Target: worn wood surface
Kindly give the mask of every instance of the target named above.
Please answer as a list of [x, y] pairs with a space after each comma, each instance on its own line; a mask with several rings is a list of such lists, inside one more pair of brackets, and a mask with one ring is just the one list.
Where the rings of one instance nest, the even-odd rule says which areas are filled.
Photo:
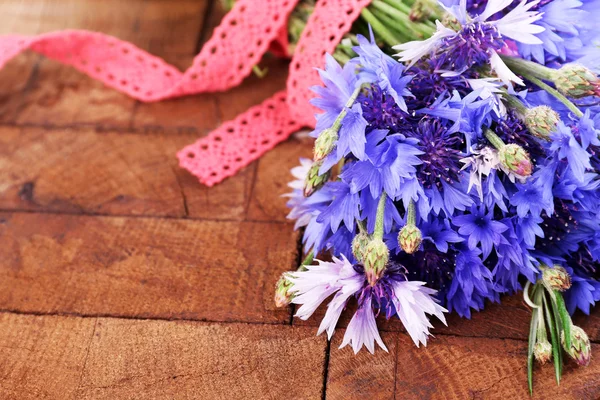
[[[241, 87], [222, 93], [200, 95], [152, 104], [141, 104], [55, 62], [28, 52], [11, 61], [0, 73], [0, 383], [0, 399], [150, 399], [154, 398], [243, 399], [526, 399], [525, 360], [529, 312], [519, 297], [509, 297], [466, 320], [450, 315], [448, 328], [438, 324], [427, 348], [415, 348], [396, 321], [379, 321], [389, 352], [353, 354], [349, 348], [338, 349], [349, 319], [345, 315], [331, 343], [315, 335], [319, 316], [306, 322], [292, 320], [293, 308], [276, 309], [272, 302], [273, 287], [280, 273], [298, 263], [299, 236], [286, 219], [285, 194], [289, 168], [311, 153], [311, 142], [299, 136], [291, 138], [234, 177], [212, 188], [203, 187], [190, 175], [178, 168], [175, 151], [285, 86], [286, 61], [267, 56], [260, 64], [269, 68], [268, 78], [249, 77]], [[126, 39], [184, 69], [223, 15], [222, 9], [208, 0], [27, 0], [0, 1], [1, 33], [37, 33], [66, 28], [83, 28], [102, 31]], [[554, 385], [551, 367], [536, 368], [536, 398], [600, 399], [600, 365], [595, 358], [587, 369], [568, 364], [561, 387]], [[597, 343], [600, 339], [600, 312], [588, 318], [575, 317]]]

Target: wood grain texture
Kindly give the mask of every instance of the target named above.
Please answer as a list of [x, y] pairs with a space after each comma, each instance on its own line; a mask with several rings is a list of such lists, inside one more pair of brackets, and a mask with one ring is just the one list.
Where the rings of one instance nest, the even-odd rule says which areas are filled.
[[[189, 66], [196, 52], [196, 43], [202, 29], [203, 15], [207, 8], [208, 1], [184, 0], [167, 1], [163, 0], [134, 0], [125, 2], [118, 0], [99, 1], [59, 0], [42, 0], [22, 1], [11, 0], [0, 3], [0, 12], [8, 23], [1, 25], [0, 33], [36, 34], [61, 29], [84, 29], [100, 31], [131, 42], [139, 47], [163, 58], [182, 69]], [[42, 57], [35, 57], [31, 62], [40, 61], [33, 70], [29, 63], [19, 72], [28, 79], [27, 89], [12, 98], [11, 102], [16, 105], [7, 109], [1, 121], [22, 124], [62, 126], [89, 125], [124, 129], [130, 127], [136, 101], [68, 67]], [[4, 75], [5, 71], [0, 71], [3, 80], [9, 77]]]
[[284, 221], [288, 211], [282, 194], [290, 191], [286, 183], [291, 179], [289, 168], [297, 164], [299, 156], [308, 154], [311, 144], [305, 140], [291, 140], [277, 147], [266, 156], [243, 170], [237, 175], [212, 188], [200, 185], [196, 178], [180, 168], [174, 155], [178, 149], [197, 139], [194, 133], [167, 134], [161, 133], [130, 133], [79, 128], [69, 128], [48, 130], [41, 128], [0, 127], [0, 203], [0, 209], [112, 215], [132, 215], [185, 217], [202, 219]]
[[[349, 347], [337, 349], [345, 331], [339, 330], [331, 345], [327, 387], [328, 398], [353, 399], [366, 398], [389, 399], [393, 398], [411, 400], [456, 399], [530, 399], [527, 388], [526, 367], [527, 341], [490, 338], [470, 338], [440, 335], [431, 339], [426, 347], [417, 348], [407, 336], [401, 333], [386, 332], [381, 336], [389, 349], [389, 353], [378, 348], [373, 356], [364, 351], [355, 356]], [[544, 366], [536, 365], [534, 377], [534, 399], [595, 399], [600, 397], [600, 365], [593, 362], [588, 368], [580, 367], [570, 360], [566, 362], [564, 374], [560, 386], [556, 385], [553, 366], [549, 364]], [[600, 351], [600, 346], [593, 344], [593, 351]]]
[[38, 399], [74, 399], [81, 377], [91, 339], [94, 332], [95, 319], [27, 316], [5, 313], [0, 313], [0, 398], [7, 400]]
[[374, 355], [364, 350], [355, 355], [350, 347], [340, 348], [345, 330], [340, 330], [333, 336], [330, 348], [329, 365], [327, 380], [327, 399], [331, 400], [340, 399], [394, 399], [395, 368], [397, 353], [406, 349], [397, 347], [398, 333], [384, 332], [381, 336], [389, 352], [384, 351], [378, 348]]
[[0, 317], [0, 394], [3, 399], [203, 399], [283, 399], [320, 399], [326, 342], [302, 328], [235, 324], [215, 324], [168, 321], [156, 321], [46, 316], [25, 316], [2, 313]]
[[[507, 339], [469, 338], [440, 336], [430, 342], [426, 348], [415, 348], [410, 340], [401, 334], [397, 341], [398, 351], [395, 394], [397, 398], [408, 399], [529, 399], [526, 376], [527, 342]], [[533, 399], [596, 399], [600, 397], [600, 364], [593, 362], [586, 368], [579, 367], [570, 361], [565, 366], [560, 386], [556, 385], [553, 366], [535, 366]], [[600, 346], [594, 345], [593, 351], [600, 351]]]
[[276, 309], [272, 299], [274, 286], [280, 274], [291, 267], [296, 259], [295, 249], [297, 236], [287, 224], [236, 222], [190, 221], [166, 219], [86, 217], [19, 213], [15, 214], [2, 213], [0, 217], [0, 235], [3, 244], [0, 248], [0, 309], [31, 313], [48, 313], [119, 316], [152, 318], [273, 323], [289, 323], [289, 309]]

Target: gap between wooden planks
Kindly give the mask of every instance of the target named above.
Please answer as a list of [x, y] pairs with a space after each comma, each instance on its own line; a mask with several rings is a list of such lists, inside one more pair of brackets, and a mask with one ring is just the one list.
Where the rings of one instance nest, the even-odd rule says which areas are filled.
[[[525, 337], [528, 314], [517, 297], [474, 315], [472, 322], [451, 317], [449, 328], [436, 327], [436, 332], [482, 338], [439, 336], [425, 349], [415, 349], [403, 333], [383, 333], [391, 352], [353, 355], [349, 349], [337, 350], [344, 330], [338, 330], [330, 349], [315, 335], [318, 317], [307, 322], [311, 327], [288, 327], [289, 310], [275, 310], [272, 304], [272, 287], [280, 272], [293, 267], [298, 237], [284, 221], [286, 210], [279, 195], [287, 191], [288, 171], [300, 156], [310, 156], [310, 141], [289, 140], [237, 176], [212, 189], [202, 188], [192, 177], [177, 168], [174, 152], [284, 86], [287, 64], [278, 60], [266, 60], [271, 72], [265, 81], [251, 76], [243, 86], [230, 92], [191, 97], [154, 104], [140, 104], [68, 68], [29, 53], [10, 63], [0, 81], [0, 209], [4, 209], [0, 225], [1, 251], [0, 308], [22, 313], [120, 316], [128, 319], [22, 315], [2, 313], [0, 327], [0, 389], [6, 398], [130, 398], [142, 393], [144, 398], [176, 397], [277, 398], [291, 394], [299, 398], [320, 398], [325, 387], [328, 398], [520, 398], [525, 388], [522, 369], [524, 342], [484, 337]], [[6, 21], [1, 32], [34, 33], [67, 27], [96, 29], [127, 39], [185, 69], [201, 43], [221, 17], [219, 9], [206, 19], [207, 1], [35, 1], [27, 2], [5, 1], [0, 6]], [[548, 367], [536, 375], [538, 396], [556, 395], [560, 398], [598, 398], [596, 364], [589, 369], [569, 369], [562, 387], [556, 390]], [[212, 351], [217, 351], [233, 372], [213, 368]], [[585, 328], [597, 339], [599, 324], [595, 315]], [[177, 322], [172, 319], [209, 320], [222, 323]], [[382, 329], [401, 330], [398, 323], [388, 323]], [[156, 318], [170, 321], [132, 320], [128, 318]], [[196, 221], [176, 221], [181, 218], [200, 219]]]

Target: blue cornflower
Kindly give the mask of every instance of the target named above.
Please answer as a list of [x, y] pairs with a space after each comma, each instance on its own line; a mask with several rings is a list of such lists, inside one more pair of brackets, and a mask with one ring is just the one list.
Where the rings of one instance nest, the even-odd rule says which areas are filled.
[[554, 210], [553, 194], [552, 192], [554, 184], [557, 163], [552, 160], [545, 165], [540, 167], [525, 183], [516, 183], [515, 190], [510, 197], [510, 204], [516, 207], [517, 215], [522, 218], [530, 214], [538, 216], [544, 211], [550, 216]]
[[360, 160], [365, 159], [365, 148], [366, 140], [365, 131], [367, 126], [367, 122], [363, 116], [361, 107], [357, 104], [354, 104], [343, 119], [339, 134], [339, 138], [337, 142], [337, 149], [335, 150], [337, 155], [337, 161], [346, 156], [351, 152], [354, 156]]
[[363, 115], [368, 124], [367, 131], [378, 129], [384, 129], [394, 133], [403, 133], [407, 130], [406, 127], [408, 114], [402, 111], [398, 106], [394, 98], [385, 92], [378, 86], [378, 85], [374, 85], [359, 95], [357, 102], [361, 107]]
[[496, 253], [497, 261], [492, 272], [496, 282], [500, 285], [499, 289], [501, 288], [510, 293], [514, 292], [520, 289], [519, 276], [523, 275], [530, 281], [534, 282], [538, 271], [533, 262], [534, 258], [530, 254], [526, 245], [522, 240], [518, 231], [521, 227], [517, 224], [517, 231], [515, 231], [515, 221], [511, 218], [507, 218], [503, 222], [508, 229], [503, 235], [507, 239], [495, 247]]
[[460, 168], [461, 168], [460, 162], [461, 154], [458, 148], [462, 148], [464, 143], [459, 136], [449, 133], [447, 128], [438, 119], [425, 117], [419, 121], [415, 129], [406, 134], [419, 140], [418, 147], [424, 153], [419, 157], [423, 162], [418, 168], [417, 176], [422, 185], [426, 189], [434, 185], [441, 189], [441, 182], [444, 181], [451, 184], [458, 180]]
[[368, 136], [366, 150], [368, 160], [351, 163], [342, 173], [341, 178], [350, 185], [352, 192], [356, 193], [368, 186], [371, 192], [372, 197], [377, 198], [384, 189], [388, 195], [394, 199], [402, 195], [401, 183], [404, 179], [413, 178], [416, 171], [415, 166], [422, 163], [418, 156], [423, 153], [416, 146], [416, 140], [406, 138], [401, 134], [387, 135], [387, 131], [373, 131]]
[[407, 106], [404, 97], [411, 96], [411, 92], [407, 88], [408, 83], [412, 80], [412, 75], [404, 75], [405, 69], [403, 64], [399, 63], [389, 56], [384, 53], [376, 44], [371, 30], [371, 39], [370, 41], [361, 35], [356, 35], [359, 45], [353, 48], [355, 52], [359, 55], [358, 60], [360, 64], [360, 76], [362, 80], [377, 85], [394, 99], [398, 107], [403, 111], [407, 112]]
[[315, 86], [310, 89], [319, 96], [309, 102], [325, 112], [316, 116], [317, 120], [315, 129], [311, 132], [311, 136], [318, 137], [321, 131], [332, 126], [335, 120], [356, 88], [360, 83], [356, 71], [357, 66], [355, 62], [348, 62], [342, 68], [330, 54], [326, 55], [325, 69], [318, 71], [324, 86]]
[[536, 215], [530, 215], [523, 218], [517, 218], [516, 229], [516, 236], [519, 240], [524, 242], [530, 249], [534, 248], [536, 241], [536, 237], [544, 238], [544, 232], [541, 226], [543, 219]]
[[466, 149], [470, 149], [471, 145], [481, 137], [483, 127], [491, 125], [491, 117], [490, 113], [492, 110], [491, 98], [483, 99], [479, 97], [481, 90], [475, 90], [462, 98], [456, 90], [451, 97], [442, 96], [433, 104], [429, 107], [424, 109], [418, 110], [416, 114], [425, 114], [434, 116], [454, 122], [454, 123], [448, 130], [449, 134], [457, 132], [461, 132], [465, 135], [466, 143]]
[[494, 246], [506, 241], [501, 234], [509, 228], [503, 223], [493, 219], [493, 210], [486, 214], [484, 207], [471, 206], [471, 214], [466, 214], [453, 217], [452, 223], [459, 227], [458, 233], [468, 238], [468, 246], [470, 250], [474, 250], [479, 244], [483, 252], [484, 259], [489, 256]]
[[539, 8], [541, 18], [536, 24], [546, 29], [535, 35], [543, 42], [538, 44], [530, 44], [518, 43], [519, 52], [525, 59], [533, 59], [544, 65], [549, 59], [558, 58], [567, 62], [567, 52], [566, 48], [570, 43], [564, 39], [579, 36], [579, 29], [583, 28], [581, 24], [589, 17], [588, 13], [580, 8], [582, 4], [579, 0], [554, 0], [546, 3]]
[[446, 296], [448, 311], [455, 311], [462, 317], [471, 318], [471, 309], [479, 310], [483, 308], [486, 300], [498, 301], [498, 294], [495, 289], [492, 279], [492, 273], [483, 263], [480, 256], [481, 253], [479, 249], [471, 249], [463, 248], [456, 254], [454, 276]]
[[591, 112], [588, 108], [578, 122], [577, 127], [580, 139], [583, 149], [587, 149], [591, 146], [600, 146], [600, 129], [595, 128], [596, 121], [591, 118]]
[[569, 313], [573, 314], [577, 308], [579, 309], [587, 315], [590, 313], [590, 306], [594, 306], [596, 301], [600, 301], [600, 282], [585, 276], [575, 271], [569, 267], [565, 267], [571, 277], [572, 284], [570, 289], [564, 293], [564, 297]]
[[465, 240], [456, 232], [452, 229], [447, 219], [441, 219], [430, 217], [428, 220], [423, 222], [419, 227], [422, 233], [423, 239], [431, 242], [436, 246], [437, 250], [443, 253], [447, 253], [449, 248], [449, 244], [459, 243]]
[[469, 68], [482, 65], [488, 63], [491, 56], [492, 52], [500, 50], [505, 44], [498, 30], [494, 25], [478, 22], [469, 22], [462, 26], [461, 30], [454, 36], [443, 38], [440, 47], [440, 52], [434, 56], [439, 60], [440, 69], [452, 71], [454, 73], [460, 74]]
[[585, 151], [575, 137], [570, 127], [566, 126], [562, 121], [560, 121], [555, 132], [551, 133], [550, 138], [553, 139], [549, 150], [553, 152], [561, 159], [568, 159], [568, 167], [573, 171], [574, 175], [579, 181], [583, 181], [585, 171], [588, 169], [592, 169], [590, 162], [590, 154]]
[[355, 229], [356, 222], [360, 217], [359, 207], [360, 201], [358, 193], [352, 191], [348, 185], [340, 180], [336, 182], [330, 182], [327, 184], [333, 195], [333, 200], [330, 205], [321, 212], [317, 218], [317, 222], [329, 225], [333, 233], [335, 233], [343, 221], [345, 225], [352, 233]]

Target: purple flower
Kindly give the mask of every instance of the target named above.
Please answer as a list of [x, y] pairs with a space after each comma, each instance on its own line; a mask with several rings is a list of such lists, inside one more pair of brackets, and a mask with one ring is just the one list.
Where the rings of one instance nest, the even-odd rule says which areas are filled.
[[357, 297], [359, 307], [349, 323], [340, 348], [350, 344], [356, 354], [364, 346], [373, 354], [376, 342], [384, 351], [388, 351], [379, 334], [375, 319], [376, 313], [383, 311], [388, 319], [396, 313], [417, 346], [421, 343], [425, 345], [432, 326], [427, 315], [434, 315], [445, 323], [444, 313], [445, 309], [439, 305], [435, 298], [436, 291], [425, 287], [423, 282], [407, 282], [399, 267], [388, 267], [382, 277], [374, 287], [368, 286], [362, 266], [357, 265], [353, 266], [344, 256], [340, 259], [334, 257], [332, 262], [317, 261], [318, 265], [309, 265], [306, 270], [290, 273], [289, 280], [293, 286], [288, 290], [293, 295], [292, 302], [301, 305], [297, 311], [296, 316], [304, 320], [310, 317], [323, 301], [333, 295], [317, 333], [327, 332], [329, 340], [333, 334], [340, 316], [350, 298]]
[[562, 121], [558, 123], [557, 131], [551, 134], [552, 142], [550, 148], [560, 159], [567, 159], [569, 167], [580, 182], [584, 180], [584, 172], [588, 169], [592, 169], [590, 162], [590, 154], [585, 151], [575, 137], [570, 127], [566, 126]]
[[401, 182], [405, 179], [413, 178], [416, 171], [415, 166], [421, 164], [421, 160], [417, 156], [423, 153], [415, 145], [415, 140], [407, 139], [400, 134], [388, 135], [386, 131], [373, 131], [368, 135], [366, 150], [368, 160], [351, 163], [344, 171], [341, 176], [342, 180], [348, 183], [353, 193], [363, 190], [368, 186], [373, 198], [378, 197], [384, 189], [391, 198], [396, 198], [402, 194]]
[[468, 318], [471, 316], [471, 309], [479, 310], [483, 308], [486, 299], [497, 301], [498, 295], [495, 291], [490, 270], [485, 267], [480, 257], [480, 252], [477, 248], [473, 250], [463, 249], [456, 256], [456, 265], [454, 277], [447, 294], [447, 306], [450, 311], [455, 311], [461, 316]]
[[347, 113], [342, 122], [342, 126], [339, 133], [339, 138], [337, 144], [337, 161], [351, 152], [354, 156], [360, 160], [365, 159], [365, 145], [366, 143], [365, 130], [367, 126], [367, 122], [363, 117], [361, 107], [356, 103]]
[[315, 130], [310, 135], [317, 138], [321, 131], [330, 127], [344, 107], [346, 103], [351, 96], [355, 89], [359, 84], [358, 76], [356, 74], [356, 64], [351, 62], [346, 64], [342, 68], [333, 57], [328, 54], [326, 56], [325, 70], [319, 70], [319, 74], [325, 86], [315, 86], [310, 89], [319, 96], [311, 100], [312, 104], [325, 112], [317, 115], [317, 122]]
[[490, 255], [493, 247], [505, 241], [504, 237], [500, 235], [508, 229], [506, 225], [499, 221], [493, 220], [493, 211], [485, 213], [484, 207], [480, 207], [472, 206], [470, 214], [456, 216], [452, 219], [452, 223], [459, 227], [458, 233], [468, 238], [468, 242], [469, 249], [473, 250], [477, 248], [477, 245], [481, 245], [484, 259]]
[[360, 74], [361, 79], [367, 82], [377, 84], [380, 89], [384, 91], [393, 98], [396, 104], [402, 111], [407, 112], [407, 107], [403, 96], [412, 96], [407, 87], [413, 76], [404, 74], [405, 69], [404, 65], [395, 61], [394, 59], [387, 55], [376, 45], [372, 31], [370, 41], [361, 35], [357, 35], [357, 40], [360, 44], [352, 49], [359, 55], [358, 60], [360, 67]]
[[449, 134], [457, 132], [461, 132], [465, 135], [466, 143], [466, 149], [470, 148], [472, 143], [482, 136], [482, 127], [487, 126], [491, 123], [491, 117], [490, 112], [492, 109], [491, 98], [483, 99], [479, 99], [480, 90], [469, 93], [463, 99], [456, 90], [451, 97], [440, 96], [439, 100], [427, 108], [418, 111], [419, 114], [425, 114], [445, 119], [454, 122], [448, 131]]

